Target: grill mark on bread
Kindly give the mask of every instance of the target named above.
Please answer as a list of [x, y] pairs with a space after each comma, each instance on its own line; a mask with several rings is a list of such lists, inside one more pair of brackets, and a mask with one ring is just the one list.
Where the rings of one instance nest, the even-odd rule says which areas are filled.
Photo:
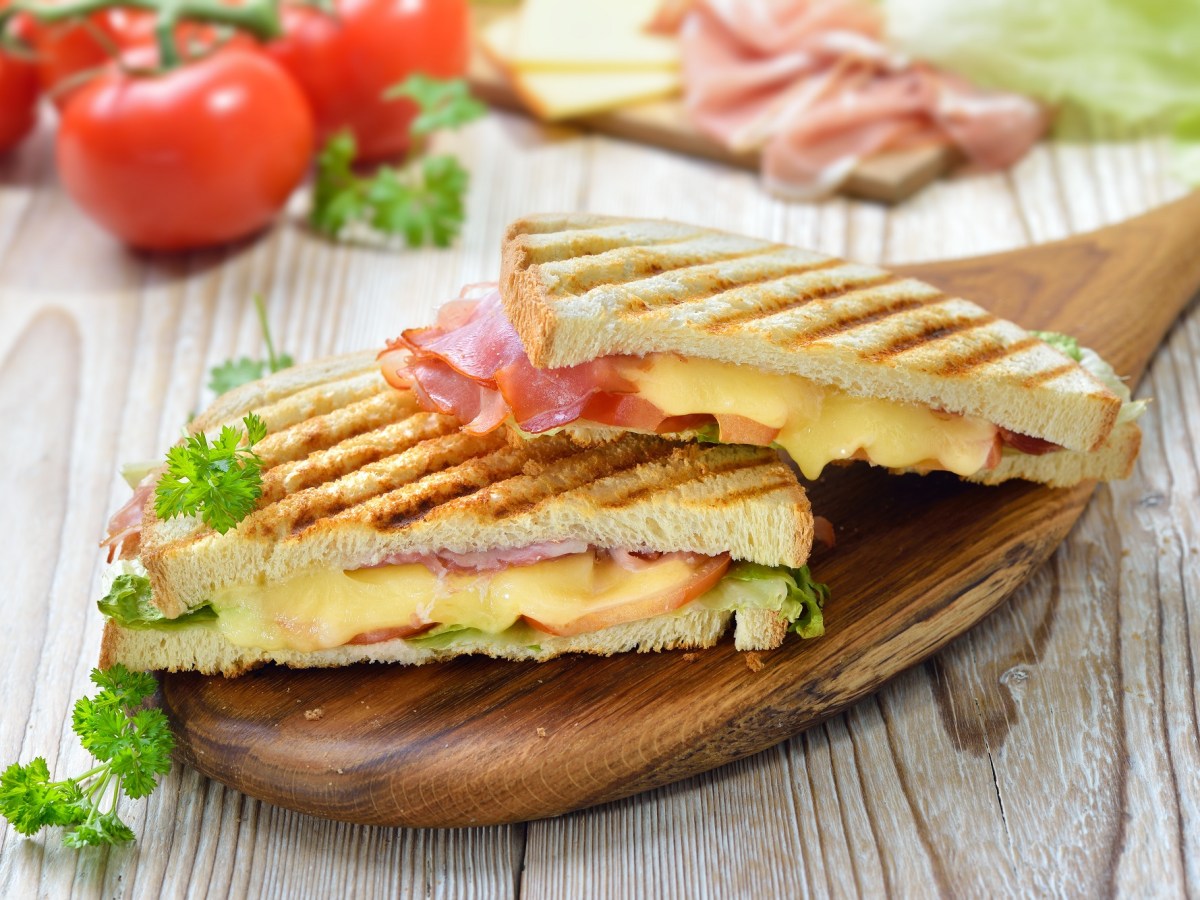
[[[629, 262], [617, 280], [605, 280], [607, 273], [597, 270], [610, 268], [606, 265], [598, 265], [594, 268], [558, 276], [552, 290], [548, 292], [549, 298], [568, 297], [589, 292], [598, 288], [612, 288], [628, 286], [651, 277], [715, 262], [728, 262], [786, 249], [783, 245], [771, 245], [720, 253], [712, 250], [698, 251], [683, 259], [677, 260], [664, 259], [665, 254], [643, 252]], [[641, 251], [649, 248], [635, 246], [607, 252], [618, 253], [622, 250]]]
[[319, 451], [302, 460], [286, 463], [264, 472], [260, 507], [278, 502], [286, 496], [336, 480], [370, 464], [403, 452], [423, 441], [446, 435], [458, 430], [456, 419], [436, 413], [419, 412], [401, 420], [353, 437], [325, 450]]
[[[492, 453], [469, 460], [377, 498], [362, 510], [362, 519], [383, 530], [398, 530], [425, 518], [435, 511], [440, 513], [450, 502], [469, 497], [489, 487], [503, 492], [508, 480], [520, 475], [530, 463], [549, 464], [578, 450], [566, 436], [555, 436], [547, 439], [529, 442], [524, 446], [506, 446]], [[358, 517], [358, 509], [346, 513]]]
[[419, 410], [411, 393], [392, 390], [379, 393], [326, 414], [314, 417], [269, 434], [256, 448], [265, 469], [295, 461], [336, 446], [349, 439], [412, 415]]
[[1042, 342], [1039, 338], [1028, 336], [1009, 345], [999, 344], [983, 347], [968, 355], [953, 358], [946, 361], [936, 370], [936, 374], [947, 376], [964, 374], [972, 370], [997, 361], [1011, 355], [1015, 355]]
[[576, 231], [562, 233], [571, 235], [562, 243], [545, 246], [535, 246], [527, 241], [523, 248], [527, 263], [536, 265], [568, 259], [583, 259], [600, 255], [607, 252], [634, 247], [652, 246], [656, 247], [684, 242], [700, 236], [701, 231], [690, 231], [680, 234], [667, 235], [656, 239], [649, 239], [624, 235], [607, 235]]
[[395, 390], [380, 376], [378, 367], [328, 384], [320, 384], [309, 387], [255, 410], [266, 422], [272, 433], [278, 432], [298, 423], [333, 412], [380, 393]]
[[825, 323], [813, 329], [797, 334], [783, 334], [773, 338], [778, 343], [796, 347], [823, 340], [860, 327], [878, 322], [895, 315], [935, 303], [945, 295], [937, 294], [916, 298], [909, 296], [902, 296], [890, 299], [884, 305], [863, 310], [857, 313], [842, 316], [833, 322]]
[[900, 276], [893, 273], [881, 272], [870, 276], [843, 282], [828, 282], [803, 291], [794, 296], [780, 299], [777, 305], [762, 303], [756, 306], [747, 306], [715, 315], [702, 324], [710, 332], [720, 332], [792, 311], [813, 302], [833, 300], [864, 289], [879, 287], [900, 280]]
[[542, 503], [608, 478], [627, 474], [642, 466], [662, 461], [675, 451], [674, 445], [661, 441], [647, 441], [644, 437], [631, 435], [618, 441], [576, 452], [549, 465], [526, 467], [521, 478], [504, 485], [505, 493], [497, 502], [488, 498], [485, 514], [494, 519], [506, 518], [529, 511]]
[[745, 500], [752, 499], [777, 490], [795, 490], [797, 485], [794, 479], [779, 477], [754, 486], [723, 494], [721, 498], [722, 505], [729, 505]]
[[503, 438], [494, 435], [474, 436], [456, 430], [446, 435], [422, 441], [406, 450], [360, 468], [335, 480], [292, 493], [274, 505], [255, 512], [243, 522], [247, 534], [258, 536], [276, 536], [299, 532], [325, 519], [362, 505], [381, 495], [411, 486], [431, 474], [494, 451], [503, 445]]
[[740, 455], [716, 462], [702, 462], [698, 472], [692, 448], [684, 451], [693, 457], [685, 464], [682, 458], [675, 460], [672, 468], [652, 482], [630, 485], [613, 496], [596, 498], [599, 506], [612, 510], [630, 505], [652, 495], [660, 493], [688, 482], [712, 476], [729, 474], [742, 470], [762, 466], [767, 459], [759, 452], [748, 457]]
[[[790, 278], [844, 265], [844, 261], [835, 258], [817, 261], [809, 265], [796, 265], [786, 269], [763, 272], [751, 270], [744, 276], [721, 275], [714, 272], [697, 273], [697, 280], [702, 283], [693, 290], [682, 296], [658, 296], [649, 301], [639, 294], [630, 296], [618, 311], [618, 315], [641, 315], [661, 308], [703, 303], [735, 290], [764, 286]], [[637, 287], [642, 282], [634, 282], [629, 288]]]
[[1024, 385], [1028, 387], [1033, 387], [1056, 379], [1076, 369], [1076, 364], [1072, 361], [1053, 368], [1039, 371], [1028, 376], [1024, 379]]
[[982, 316], [962, 316], [949, 320], [937, 320], [927, 323], [917, 333], [897, 337], [883, 347], [863, 355], [877, 361], [891, 357], [962, 332], [985, 326], [995, 321], [995, 316], [989, 314]]

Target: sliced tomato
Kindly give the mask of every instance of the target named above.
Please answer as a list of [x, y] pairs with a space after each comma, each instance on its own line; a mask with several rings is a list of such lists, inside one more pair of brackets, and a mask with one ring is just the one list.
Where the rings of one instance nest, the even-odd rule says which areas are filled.
[[426, 623], [421, 625], [384, 628], [376, 629], [358, 634], [349, 641], [349, 645], [366, 645], [417, 636], [433, 628], [435, 623]]
[[749, 418], [734, 414], [723, 414], [715, 416], [719, 427], [721, 442], [726, 443], [751, 444], [761, 446], [768, 446], [778, 435], [780, 429], [768, 426]]
[[[627, 589], [612, 594], [608, 603], [602, 606], [587, 605], [588, 611], [582, 615], [565, 623], [555, 624], [541, 622], [528, 616], [523, 617], [526, 622], [539, 631], [559, 636], [569, 636], [595, 631], [607, 627], [648, 618], [678, 609], [711, 589], [725, 573], [731, 562], [727, 553], [716, 557], [697, 555], [691, 556], [691, 564], [678, 580], [664, 588], [650, 574], [654, 567], [677, 562], [678, 557], [672, 554], [662, 557], [637, 574], [630, 574]], [[644, 584], [654, 585], [650, 593], [642, 589]]]

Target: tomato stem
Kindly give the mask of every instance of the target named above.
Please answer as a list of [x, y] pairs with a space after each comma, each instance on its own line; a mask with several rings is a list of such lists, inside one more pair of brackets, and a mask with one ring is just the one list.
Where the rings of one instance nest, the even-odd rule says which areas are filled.
[[155, 32], [160, 54], [160, 70], [176, 68], [184, 62], [175, 38], [176, 25], [183, 21], [228, 26], [246, 32], [263, 41], [282, 36], [280, 0], [247, 0], [239, 5], [229, 5], [219, 0], [67, 0], [50, 5], [38, 0], [17, 0], [0, 13], [0, 34], [13, 16], [23, 12], [43, 23], [84, 20], [94, 13], [113, 8], [127, 8], [155, 13]]

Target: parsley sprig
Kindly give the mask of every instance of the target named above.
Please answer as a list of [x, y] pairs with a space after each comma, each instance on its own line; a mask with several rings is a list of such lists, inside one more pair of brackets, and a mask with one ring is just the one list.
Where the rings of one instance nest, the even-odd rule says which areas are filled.
[[210, 371], [209, 388], [219, 396], [239, 386], [261, 378], [264, 374], [277, 372], [295, 364], [293, 359], [288, 353], [277, 353], [273, 342], [263, 297], [257, 293], [253, 298], [258, 316], [267, 353], [267, 360], [257, 360], [244, 356], [236, 360], [231, 359], [220, 365], [213, 367]]
[[455, 129], [480, 117], [486, 112], [486, 106], [471, 95], [466, 81], [462, 79], [443, 80], [432, 78], [418, 73], [410, 76], [403, 82], [385, 92], [385, 99], [409, 98], [417, 104], [419, 110], [410, 127], [411, 134], [423, 136], [444, 129]]
[[[344, 237], [354, 225], [387, 235], [402, 235], [410, 248], [431, 244], [444, 248], [458, 235], [465, 215], [464, 200], [469, 180], [468, 172], [452, 154], [440, 154], [412, 161], [402, 169], [382, 165], [367, 177], [355, 172], [356, 143], [351, 133], [343, 132], [331, 137], [319, 155], [310, 223], [315, 230], [335, 238]], [[456, 128], [482, 115], [486, 107], [471, 97], [464, 80], [443, 81], [416, 74], [387, 93], [388, 97], [407, 97], [417, 102], [419, 110], [410, 129], [414, 135], [426, 135], [440, 129]]]
[[257, 414], [249, 413], [243, 420], [245, 430], [226, 425], [212, 443], [203, 432], [188, 437], [183, 444], [171, 448], [167, 455], [167, 470], [155, 488], [155, 510], [159, 518], [165, 520], [181, 515], [199, 515], [203, 522], [223, 535], [253, 510], [262, 490], [261, 459], [250, 449], [266, 436], [266, 424]]
[[52, 782], [45, 757], [38, 757], [24, 766], [14, 763], [0, 775], [0, 813], [22, 834], [31, 835], [48, 826], [65, 828], [64, 844], [71, 847], [132, 842], [134, 831], [117, 816], [117, 804], [122, 793], [134, 800], [149, 795], [156, 787], [156, 776], [169, 772], [174, 740], [162, 710], [141, 707], [156, 689], [155, 679], [150, 674], [130, 672], [119, 664], [107, 670], [93, 669], [90, 680], [102, 689], [95, 697], [83, 697], [75, 703], [71, 725], [84, 747], [100, 764], [76, 777]]

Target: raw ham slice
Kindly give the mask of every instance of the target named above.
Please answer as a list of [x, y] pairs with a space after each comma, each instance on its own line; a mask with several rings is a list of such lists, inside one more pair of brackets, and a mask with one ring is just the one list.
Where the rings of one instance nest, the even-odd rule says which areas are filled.
[[[537, 369], [531, 364], [515, 330], [504, 313], [496, 285], [471, 285], [433, 327], [407, 330], [379, 356], [384, 377], [396, 387], [411, 387], [424, 408], [456, 415], [469, 433], [484, 434], [499, 428], [510, 415], [523, 430], [538, 434], [585, 417], [600, 423], [631, 427], [630, 418], [621, 418], [622, 394], [633, 387], [618, 375], [619, 357], [608, 357], [580, 365], [556, 369]], [[647, 414], [645, 400], [628, 403], [630, 413], [635, 409], [643, 421], [662, 422], [665, 416], [659, 411]], [[607, 410], [609, 418], [596, 418]]]
[[[412, 390], [424, 408], [456, 416], [468, 432], [483, 434], [497, 429], [511, 417], [525, 432], [538, 433], [578, 421], [649, 433], [676, 434], [717, 426], [720, 441], [768, 446], [777, 438], [780, 430], [736, 414], [699, 413], [669, 416], [653, 403], [635, 393], [636, 387], [622, 375], [632, 364], [649, 365], [629, 357], [603, 357], [581, 365], [556, 369], [537, 369], [530, 362], [511, 323], [507, 320], [495, 285], [471, 287], [476, 299], [456, 302], [435, 326], [407, 331], [380, 354], [380, 363], [389, 382]], [[1059, 447], [1005, 431], [1003, 443], [1037, 455]], [[992, 468], [1001, 461], [1001, 431], [995, 430], [985, 467]], [[869, 458], [861, 450], [850, 459]], [[947, 418], [954, 414], [934, 411]]]
[[681, 21], [686, 103], [690, 118], [700, 130], [738, 152], [761, 147], [764, 184], [789, 199], [811, 199], [834, 191], [861, 160], [885, 151], [940, 144], [957, 146], [977, 168], [1001, 168], [1016, 162], [1044, 132], [1049, 120], [1044, 109], [1022, 96], [980, 90], [961, 78], [912, 61], [884, 45], [882, 14], [864, 0], [695, 0]]
[[129, 500], [111, 516], [107, 526], [107, 534], [100, 546], [108, 549], [107, 562], [111, 563], [118, 556], [124, 558], [127, 550], [132, 554], [136, 549], [141, 533], [144, 508], [153, 492], [162, 471], [156, 470], [146, 475], [138, 484]]
[[416, 553], [394, 554], [384, 558], [377, 565], [399, 565], [419, 563], [438, 575], [448, 571], [481, 573], [498, 571], [504, 568], [529, 565], [546, 560], [588, 551], [589, 544], [575, 539], [551, 542], [543, 542], [519, 548], [505, 548], [459, 553], [443, 550], [433, 553]]

